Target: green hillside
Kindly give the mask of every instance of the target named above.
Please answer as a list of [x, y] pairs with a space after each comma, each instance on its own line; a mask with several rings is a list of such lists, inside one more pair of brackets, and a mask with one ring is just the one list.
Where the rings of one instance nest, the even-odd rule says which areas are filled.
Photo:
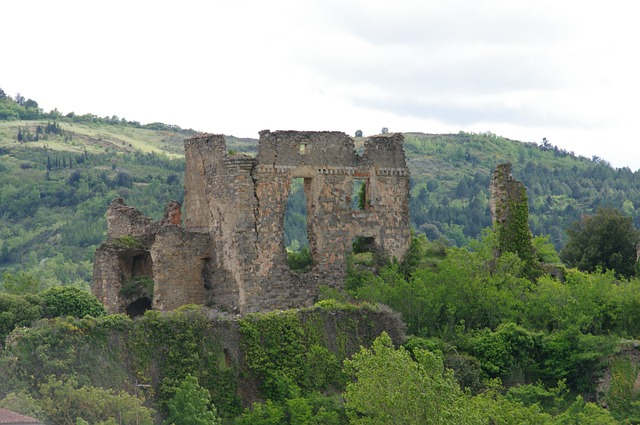
[[616, 170], [600, 158], [587, 159], [562, 150], [545, 141], [540, 144], [518, 142], [489, 134], [432, 135], [411, 133], [406, 135], [406, 149], [412, 174], [411, 207], [412, 223], [417, 230], [425, 233], [431, 238], [445, 237], [454, 240], [458, 245], [465, 244], [468, 238], [475, 238], [483, 228], [491, 225], [488, 203], [488, 189], [490, 176], [497, 163], [512, 162], [514, 177], [524, 183], [528, 191], [531, 229], [535, 236], [549, 234], [558, 251], [566, 241], [565, 229], [583, 214], [593, 214], [599, 206], [612, 206], [632, 217], [637, 227], [640, 223], [637, 208], [640, 204], [640, 175], [625, 168]]
[[[105, 237], [106, 225], [104, 213], [112, 198], [121, 197], [153, 218], [159, 218], [166, 203], [172, 199], [182, 201], [184, 164], [183, 139], [197, 132], [161, 123], [142, 125], [112, 117], [98, 118], [92, 114], [48, 117], [52, 114], [43, 114], [43, 119], [0, 121], [0, 216], [5, 224], [0, 231], [0, 268], [11, 271], [35, 268], [52, 283], [90, 282], [92, 256], [95, 248]], [[490, 176], [497, 163], [512, 162], [514, 178], [523, 181], [528, 190], [530, 209], [530, 225], [534, 235], [548, 235], [559, 251], [566, 241], [566, 229], [583, 214], [591, 214], [600, 206], [613, 206], [633, 218], [636, 225], [640, 224], [636, 206], [640, 204], [640, 176], [628, 169], [613, 169], [604, 159], [579, 157], [544, 142], [540, 144], [518, 142], [493, 135], [465, 133], [442, 135], [407, 132], [405, 148], [412, 175], [410, 209], [413, 228], [433, 240], [444, 238], [454, 245], [463, 246], [491, 225], [488, 188]], [[304, 197], [293, 193], [287, 217], [287, 242], [298, 240], [304, 245]], [[257, 139], [228, 137], [228, 149], [251, 154], [256, 151]], [[301, 191], [301, 185], [294, 185], [295, 190]]]
[[[167, 202], [172, 199], [182, 202], [184, 166], [183, 140], [197, 132], [159, 123], [142, 126], [138, 123], [85, 115], [48, 119], [0, 121], [0, 216], [4, 224], [0, 229], [0, 269], [14, 273], [20, 270], [28, 270], [38, 275], [44, 286], [75, 283], [85, 286], [91, 281], [92, 262], [95, 249], [106, 237], [105, 208], [113, 198], [121, 197], [156, 220], [160, 217]], [[230, 144], [238, 151], [255, 150], [255, 143], [249, 140], [230, 137]]]

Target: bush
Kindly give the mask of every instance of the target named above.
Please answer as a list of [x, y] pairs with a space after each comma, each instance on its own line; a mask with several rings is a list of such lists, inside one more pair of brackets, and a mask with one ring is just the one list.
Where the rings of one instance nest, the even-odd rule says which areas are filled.
[[112, 390], [89, 386], [80, 386], [74, 378], [63, 381], [50, 376], [46, 382], [39, 386], [39, 404], [51, 423], [62, 424], [70, 423], [68, 419], [82, 419], [78, 423], [115, 423], [117, 417], [118, 424], [127, 425], [141, 424], [146, 425], [153, 425], [154, 411], [144, 406], [144, 400], [122, 391], [118, 392]]
[[34, 321], [42, 317], [42, 298], [35, 296], [20, 296], [0, 293], [0, 347], [8, 334], [15, 328], [19, 326], [28, 326]]
[[308, 247], [304, 247], [299, 252], [291, 251], [287, 253], [287, 263], [292, 271], [307, 272], [312, 264], [312, 260], [310, 251]]
[[96, 317], [101, 316], [106, 314], [104, 307], [93, 295], [74, 287], [66, 286], [58, 286], [49, 289], [42, 293], [42, 297], [44, 302], [45, 317], [71, 316], [80, 318], [88, 315]]

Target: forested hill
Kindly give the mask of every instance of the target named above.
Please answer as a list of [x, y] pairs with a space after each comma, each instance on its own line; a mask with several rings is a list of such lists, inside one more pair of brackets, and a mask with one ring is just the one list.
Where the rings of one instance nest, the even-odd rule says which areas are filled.
[[[171, 199], [182, 201], [184, 165], [182, 140], [196, 132], [161, 123], [142, 124], [113, 116], [100, 118], [94, 115], [59, 114], [56, 110], [46, 113], [28, 100], [21, 105], [8, 97], [0, 100], [0, 216], [3, 224], [0, 228], [0, 271], [34, 270], [42, 285], [90, 281], [93, 251], [105, 239], [105, 208], [113, 198], [121, 197], [153, 218], [159, 218], [167, 201]], [[445, 238], [461, 246], [491, 224], [488, 189], [491, 172], [499, 162], [512, 162], [514, 178], [524, 182], [528, 189], [531, 227], [535, 235], [549, 234], [556, 247], [561, 248], [566, 238], [565, 229], [582, 214], [591, 214], [600, 206], [612, 206], [633, 217], [637, 227], [640, 223], [636, 208], [640, 203], [640, 175], [627, 169], [614, 169], [603, 159], [578, 157], [555, 147], [545, 140], [540, 144], [517, 142], [490, 134], [458, 134], [442, 135], [407, 133], [405, 148], [412, 174], [411, 213], [413, 227], [432, 239]], [[287, 240], [304, 239], [296, 234], [300, 229], [302, 198], [293, 196], [289, 217], [294, 222]], [[228, 149], [253, 154], [257, 145], [257, 139], [241, 139], [228, 136]], [[361, 147], [362, 139], [356, 138], [356, 145]]]
[[417, 133], [407, 133], [405, 146], [412, 174], [411, 221], [417, 230], [425, 233], [432, 239], [443, 236], [463, 245], [469, 237], [476, 237], [483, 228], [491, 225], [488, 188], [491, 174], [497, 163], [512, 162], [514, 178], [524, 182], [528, 191], [531, 229], [535, 236], [549, 234], [557, 249], [561, 248], [566, 240], [565, 229], [584, 214], [593, 214], [600, 206], [613, 206], [632, 218], [637, 228], [640, 224], [640, 218], [637, 208], [640, 204], [640, 173], [627, 168], [615, 169], [604, 159], [582, 157], [558, 148], [545, 139], [538, 143], [524, 143], [503, 138], [490, 133], [437, 135]]

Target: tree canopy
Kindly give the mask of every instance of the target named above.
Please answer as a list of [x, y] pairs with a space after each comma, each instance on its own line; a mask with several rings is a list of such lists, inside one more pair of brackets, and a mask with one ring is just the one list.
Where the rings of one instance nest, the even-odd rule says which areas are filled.
[[604, 270], [614, 270], [617, 276], [630, 277], [635, 274], [637, 255], [636, 246], [640, 238], [640, 234], [633, 224], [632, 219], [614, 208], [599, 208], [594, 216], [585, 216], [581, 220], [574, 222], [571, 228], [566, 230], [569, 238], [565, 247], [561, 252], [561, 258], [568, 265], [584, 271], [592, 272], [600, 268]]
[[445, 370], [441, 359], [429, 351], [417, 349], [414, 353], [417, 361], [413, 360], [410, 353], [402, 347], [396, 350], [389, 336], [385, 333], [375, 340], [371, 349], [365, 348], [345, 362], [347, 370], [357, 379], [353, 382], [348, 383], [344, 395], [351, 424], [425, 424], [462, 423], [464, 417], [469, 418], [464, 396], [454, 378], [452, 370]]
[[197, 377], [190, 374], [188, 374], [178, 388], [176, 388], [174, 397], [168, 401], [167, 405], [169, 412], [168, 418], [164, 423], [168, 425], [216, 425], [221, 423], [216, 414], [216, 410], [211, 401], [211, 397], [208, 391], [199, 385]]

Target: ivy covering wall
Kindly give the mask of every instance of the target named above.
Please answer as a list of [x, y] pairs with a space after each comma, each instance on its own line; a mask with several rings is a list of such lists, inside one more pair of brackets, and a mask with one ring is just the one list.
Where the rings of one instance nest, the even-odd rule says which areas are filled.
[[62, 318], [43, 320], [32, 327], [18, 329], [11, 334], [0, 361], [0, 379], [7, 384], [0, 397], [21, 391], [36, 392], [53, 377], [63, 382], [73, 380], [74, 384], [127, 392], [143, 397], [148, 405], [166, 415], [168, 402], [187, 375], [196, 376], [200, 385], [208, 391], [220, 417], [228, 421], [238, 416], [250, 403], [267, 400], [286, 400], [343, 385], [342, 361], [363, 346], [369, 345], [386, 328], [399, 343], [403, 336], [403, 326], [397, 314], [367, 303], [361, 306], [325, 301], [312, 308], [250, 315], [238, 320], [221, 317], [211, 317], [200, 306], [187, 306], [167, 314], [149, 310], [143, 317], [133, 320], [124, 315], [111, 315], [94, 318], [88, 316], [82, 319]]

